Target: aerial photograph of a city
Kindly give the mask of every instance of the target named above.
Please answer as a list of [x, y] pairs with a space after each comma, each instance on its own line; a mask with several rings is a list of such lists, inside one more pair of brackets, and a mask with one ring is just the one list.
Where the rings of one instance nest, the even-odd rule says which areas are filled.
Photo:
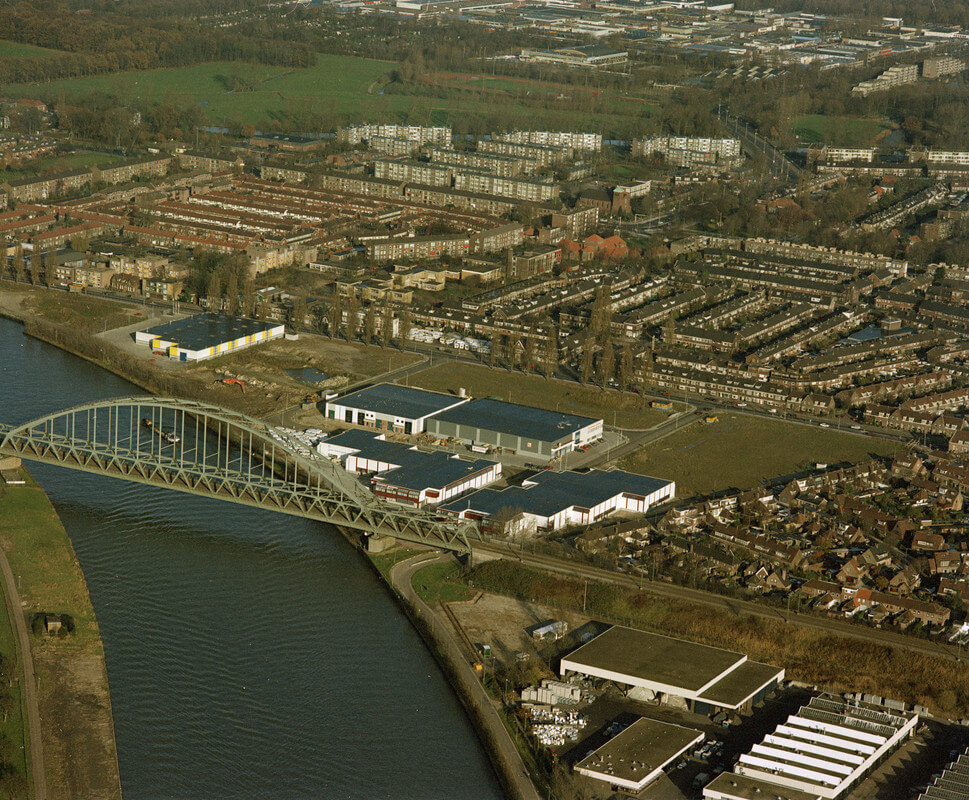
[[969, 0], [0, 0], [0, 800], [969, 800]]

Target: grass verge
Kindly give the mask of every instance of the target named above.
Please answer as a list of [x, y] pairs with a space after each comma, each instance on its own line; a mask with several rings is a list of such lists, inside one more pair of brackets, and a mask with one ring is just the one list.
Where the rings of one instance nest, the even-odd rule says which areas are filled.
[[876, 455], [889, 455], [901, 448], [901, 444], [882, 439], [839, 432], [808, 425], [739, 414], [721, 414], [717, 423], [692, 425], [622, 459], [619, 468], [645, 475], [659, 475], [677, 482], [677, 496], [684, 497], [731, 488], [744, 489], [753, 487], [770, 477], [788, 474], [820, 463], [859, 462]]
[[49, 796], [107, 798], [119, 795], [120, 787], [110, 701], [102, 641], [84, 578], [69, 538], [43, 490], [32, 481], [24, 487], [6, 487], [0, 502], [0, 541], [10, 561], [28, 618], [37, 613], [70, 614], [75, 630], [64, 636], [49, 636], [43, 633], [31, 633], [31, 647], [36, 677], [43, 738], [45, 772]]
[[433, 563], [414, 573], [412, 584], [415, 590], [424, 602], [430, 604], [438, 602], [446, 603], [463, 601], [471, 599], [475, 593], [460, 579], [462, 568], [460, 564], [452, 563]]
[[[406, 378], [407, 385], [443, 392], [456, 392], [461, 387], [474, 397], [498, 396], [507, 401], [560, 412], [603, 419], [606, 424], [631, 429], [645, 429], [662, 422], [671, 413], [642, 407], [642, 401], [639, 395], [609, 391], [560, 380], [547, 380], [543, 377], [465, 363], [450, 363], [423, 370]], [[673, 411], [681, 410], [677, 403]]]

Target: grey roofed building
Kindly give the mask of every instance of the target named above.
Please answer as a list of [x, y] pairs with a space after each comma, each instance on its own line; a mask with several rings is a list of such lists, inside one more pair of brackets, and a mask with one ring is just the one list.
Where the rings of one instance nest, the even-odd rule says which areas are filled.
[[616, 470], [610, 471], [591, 470], [587, 472], [541, 472], [528, 479], [523, 486], [513, 486], [501, 490], [483, 489], [441, 507], [443, 511], [453, 516], [481, 519], [505, 515], [510, 511], [517, 510], [535, 519], [537, 527], [554, 530], [569, 524], [589, 524], [616, 510], [627, 510], [643, 514], [653, 505], [672, 499], [675, 489], [673, 482]]
[[475, 445], [488, 445], [511, 450], [519, 454], [533, 455], [542, 460], [554, 458], [602, 437], [603, 421], [576, 415], [556, 412], [507, 402], [491, 398], [481, 398], [435, 415], [427, 421], [427, 432], [437, 436], [455, 439]]
[[425, 420], [432, 415], [465, 403], [468, 399], [394, 384], [380, 383], [326, 402], [326, 414], [328, 418], [372, 427], [398, 430], [405, 433], [421, 433], [424, 429]]
[[370, 482], [375, 493], [384, 499], [415, 505], [434, 504], [452, 499], [465, 492], [484, 486], [500, 477], [502, 467], [498, 462], [481, 459], [462, 459], [443, 452], [423, 452], [406, 443], [390, 442], [371, 431], [350, 430], [322, 441], [317, 449], [322, 455], [339, 456], [351, 472], [371, 474]]

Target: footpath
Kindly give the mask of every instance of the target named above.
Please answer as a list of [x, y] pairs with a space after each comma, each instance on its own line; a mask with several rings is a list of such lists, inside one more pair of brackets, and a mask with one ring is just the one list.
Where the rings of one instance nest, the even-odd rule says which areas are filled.
[[3, 591], [9, 617], [16, 633], [23, 671], [23, 700], [25, 708], [29, 749], [32, 794], [34, 800], [46, 800], [47, 792], [39, 709], [32, 651], [20, 597], [9, 561], [0, 547], [0, 572], [3, 582]]
[[421, 599], [413, 587], [412, 578], [418, 570], [432, 563], [448, 560], [449, 556], [423, 553], [396, 564], [390, 571], [390, 582], [405, 603], [420, 633], [429, 641], [436, 656], [443, 661], [442, 665], [468, 712], [491, 759], [504, 789], [513, 800], [541, 800], [511, 736], [500, 717], [497, 707], [482, 685], [453, 635], [437, 613]]
[[[43, 489], [22, 469], [25, 485], [0, 485], [0, 571], [16, 637], [20, 644], [25, 675], [24, 694], [34, 798], [59, 798], [83, 800], [111, 800], [122, 797], [106, 665], [102, 641], [86, 583], [68, 535]], [[32, 633], [27, 620], [49, 620], [52, 616], [61, 623], [60, 630], [38, 623]]]

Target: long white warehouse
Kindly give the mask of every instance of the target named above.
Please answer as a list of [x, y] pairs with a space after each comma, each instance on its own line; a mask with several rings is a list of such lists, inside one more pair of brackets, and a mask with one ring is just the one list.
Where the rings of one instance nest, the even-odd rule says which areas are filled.
[[[758, 782], [800, 791], [825, 800], [837, 800], [854, 788], [867, 776], [871, 769], [912, 735], [918, 721], [916, 714], [863, 703], [849, 702], [837, 696], [823, 694], [811, 700], [739, 759], [734, 772]], [[712, 784], [703, 791], [705, 800], [723, 800], [731, 796]]]

